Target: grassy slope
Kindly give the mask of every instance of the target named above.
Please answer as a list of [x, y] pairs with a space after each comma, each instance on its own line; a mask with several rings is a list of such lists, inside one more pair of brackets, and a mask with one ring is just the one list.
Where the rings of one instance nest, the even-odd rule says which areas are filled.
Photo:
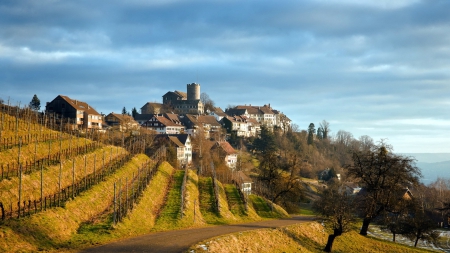
[[[87, 222], [95, 218], [104, 212], [112, 204], [114, 183], [120, 179], [127, 177], [131, 178], [132, 173], [144, 162], [150, 158], [144, 155], [137, 155], [129, 162], [106, 180], [96, 185], [73, 200], [66, 203], [65, 208], [54, 208], [31, 216], [20, 220], [11, 220], [6, 224], [16, 235], [21, 235], [22, 240], [33, 244], [38, 249], [42, 248], [46, 249], [57, 248], [64, 245], [77, 231], [82, 223]], [[15, 252], [15, 244], [8, 244], [8, 251]]]
[[[75, 160], [75, 180], [76, 182], [85, 176], [84, 163], [84, 157], [86, 157], [87, 163], [86, 174], [90, 174], [94, 172], [94, 156], [95, 158], [96, 169], [100, 169], [103, 163], [103, 155], [105, 155], [105, 164], [108, 164], [110, 156], [112, 160], [123, 152], [127, 152], [122, 148], [117, 148], [112, 146], [108, 146], [96, 150], [93, 152], [86, 155], [75, 156], [73, 160], [63, 160], [62, 165], [62, 188], [72, 184], [72, 173], [73, 163]], [[40, 171], [31, 173], [30, 175], [23, 175], [22, 180], [22, 200], [39, 200], [40, 196]], [[4, 180], [0, 181], [0, 202], [4, 202], [8, 207], [10, 203], [17, 203], [18, 199], [18, 191], [19, 179], [16, 177], [9, 180]], [[47, 167], [43, 173], [44, 177], [43, 184], [44, 196], [56, 193], [58, 192], [58, 187], [60, 164]], [[15, 210], [17, 205], [12, 205]]]
[[273, 210], [272, 212], [270, 204], [268, 201], [261, 197], [256, 195], [249, 195], [249, 205], [251, 202], [251, 204], [256, 211], [258, 215], [264, 218], [278, 218], [289, 217], [289, 215], [284, 209], [279, 206], [275, 204], [273, 204]]
[[[327, 240], [328, 234], [325, 233], [323, 228], [318, 222], [312, 222], [276, 229], [263, 229], [237, 233], [218, 237], [200, 243], [191, 247], [190, 252], [206, 252], [200, 245], [207, 246], [207, 252], [211, 253], [234, 252], [255, 252], [259, 253], [266, 252], [322, 252]], [[368, 237], [364, 237], [353, 231], [337, 237], [333, 245], [333, 252], [351, 253], [368, 252], [389, 252], [398, 253], [421, 252], [431, 252], [426, 250], [413, 248], [406, 246], [389, 242], [375, 240]]]

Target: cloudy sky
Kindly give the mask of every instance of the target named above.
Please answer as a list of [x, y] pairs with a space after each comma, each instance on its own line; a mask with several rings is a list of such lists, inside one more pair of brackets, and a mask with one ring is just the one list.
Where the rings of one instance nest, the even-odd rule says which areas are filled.
[[333, 135], [340, 130], [351, 132], [355, 138], [369, 134], [374, 140], [387, 139], [396, 152], [450, 152], [450, 14], [450, 0], [376, 0], [372, 1], [352, 0], [272, 1], [250, 0], [246, 1], [110, 0], [99, 1], [17, 0], [1, 0], [0, 5], [0, 98], [15, 104], [28, 104], [35, 93], [43, 105], [60, 94], [87, 102], [102, 113], [120, 112], [124, 106], [129, 110], [142, 107], [146, 102], [160, 102], [167, 91], [186, 90], [186, 83], [201, 83], [201, 92], [207, 93], [219, 107], [242, 104], [263, 105], [269, 103], [275, 108], [287, 114], [300, 129], [306, 129], [311, 121], [317, 125], [323, 120], [329, 121]]

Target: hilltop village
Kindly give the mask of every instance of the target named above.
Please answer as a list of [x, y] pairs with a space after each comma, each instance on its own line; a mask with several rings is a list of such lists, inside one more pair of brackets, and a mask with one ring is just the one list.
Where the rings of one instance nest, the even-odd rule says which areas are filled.
[[118, 113], [112, 112], [107, 115], [101, 115], [88, 103], [63, 95], [59, 95], [54, 99], [46, 104], [45, 113], [61, 119], [65, 119], [72, 124], [73, 128], [80, 130], [94, 130], [103, 132], [114, 129], [124, 132], [137, 132], [142, 129], [154, 134], [160, 140], [164, 140], [176, 148], [177, 161], [181, 165], [188, 165], [192, 163], [193, 150], [199, 147], [193, 147], [191, 139], [197, 137], [208, 140], [210, 148], [218, 148], [224, 153], [223, 159], [230, 168], [235, 168], [237, 160], [237, 153], [227, 140], [237, 137], [256, 137], [263, 125], [270, 129], [277, 128], [286, 130], [290, 127], [291, 121], [288, 117], [279, 111], [272, 108], [270, 104], [254, 106], [250, 104], [238, 105], [225, 110], [206, 104], [210, 101], [202, 101], [201, 97], [200, 84], [192, 83], [186, 85], [186, 92], [178, 91], [169, 91], [162, 96], [162, 103], [147, 102], [140, 109], [140, 114], [136, 110], [131, 114], [126, 112]]

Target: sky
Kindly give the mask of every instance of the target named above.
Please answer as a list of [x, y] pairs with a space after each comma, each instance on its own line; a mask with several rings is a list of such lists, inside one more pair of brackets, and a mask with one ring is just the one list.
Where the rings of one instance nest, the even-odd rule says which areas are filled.
[[223, 109], [231, 105], [269, 105], [287, 115], [301, 129], [307, 129], [311, 122], [317, 127], [322, 120], [329, 121], [332, 135], [341, 130], [350, 132], [356, 139], [366, 134], [376, 141], [384, 139], [399, 153], [450, 153], [450, 14], [450, 0], [376, 0], [372, 1], [344, 0], [267, 1], [259, 0], [238, 1], [118, 0], [91, 1], [83, 0], [1, 0], [0, 5], [0, 98], [13, 104], [28, 104], [36, 93], [41, 102], [41, 110], [45, 109], [45, 104], [60, 95], [87, 102], [100, 113], [121, 112], [123, 107], [140, 109], [146, 102], [160, 102], [167, 91], [186, 91], [186, 84], [195, 82], [201, 84], [201, 90]]

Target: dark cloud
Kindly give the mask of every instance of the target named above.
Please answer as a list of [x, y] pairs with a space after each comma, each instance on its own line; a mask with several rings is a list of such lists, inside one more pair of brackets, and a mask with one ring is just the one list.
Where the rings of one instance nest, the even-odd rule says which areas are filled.
[[450, 28], [449, 1], [378, 1], [366, 2], [349, 0], [335, 1], [158, 1], [107, 1], [9, 0], [0, 2], [0, 98], [27, 104], [35, 93], [44, 101], [49, 101], [61, 93], [88, 102], [98, 110], [105, 113], [140, 107], [150, 101], [160, 101], [163, 94], [169, 90], [186, 90], [186, 83], [199, 82], [206, 93], [221, 107], [240, 104], [271, 105], [287, 114], [301, 128], [306, 128], [311, 122], [330, 121], [334, 133], [341, 129], [354, 133], [355, 137], [366, 134], [376, 139], [388, 138], [399, 152], [417, 152], [450, 151], [443, 143], [450, 141], [442, 133], [450, 118], [450, 113], [443, 109], [449, 106]]

